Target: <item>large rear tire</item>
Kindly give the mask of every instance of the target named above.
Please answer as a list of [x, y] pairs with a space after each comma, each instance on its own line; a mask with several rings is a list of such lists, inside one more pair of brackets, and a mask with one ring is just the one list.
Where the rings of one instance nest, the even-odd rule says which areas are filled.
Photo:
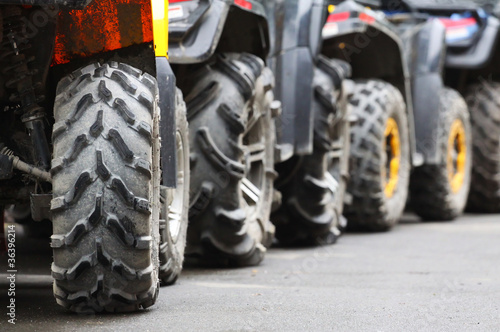
[[156, 81], [153, 77], [127, 65], [113, 62], [104, 65], [94, 64], [83, 68], [62, 79], [58, 85], [54, 109], [55, 123], [53, 130], [54, 154], [51, 171], [53, 179], [53, 198], [51, 205], [53, 216], [53, 233], [51, 245], [53, 249], [52, 275], [54, 279], [54, 294], [58, 303], [69, 310], [77, 312], [127, 312], [149, 307], [155, 303], [158, 294], [159, 202], [160, 175], [159, 156], [155, 156], [153, 151], [159, 151], [159, 138], [152, 130], [158, 126], [159, 112], [157, 103], [158, 89]]
[[470, 112], [471, 119], [473, 146], [473, 155], [472, 178], [470, 192], [468, 202], [468, 209], [474, 212], [489, 213], [496, 213], [500, 212], [500, 83], [495, 82], [491, 83], [485, 83], [474, 85], [469, 88], [466, 97]]
[[265, 67], [262, 60], [250, 54], [222, 54], [217, 56], [215, 62], [206, 66], [193, 75], [192, 84], [188, 84], [186, 98], [190, 126], [191, 162], [191, 190], [192, 196], [189, 214], [188, 245], [186, 255], [197, 263], [212, 265], [237, 266], [259, 265], [274, 236], [274, 227], [269, 220], [273, 192], [274, 166], [273, 158], [275, 129], [270, 108], [273, 97], [273, 76], [271, 71]]
[[314, 149], [312, 154], [300, 158], [296, 158], [277, 166], [279, 176], [276, 187], [282, 194], [282, 206], [273, 214], [272, 219], [276, 227], [276, 236], [281, 245], [304, 245], [333, 244], [340, 234], [344, 196], [348, 174], [349, 136], [349, 123], [347, 118], [346, 105], [341, 105], [340, 98], [340, 90], [336, 88], [331, 77], [323, 70], [316, 68], [313, 84], [315, 93], [313, 106], [314, 118]]
[[472, 161], [472, 139], [467, 105], [459, 93], [449, 88], [444, 88], [440, 96], [440, 108], [439, 115], [440, 130], [438, 140], [440, 159], [438, 165], [425, 165], [415, 168], [411, 175], [410, 186], [410, 200], [413, 211], [425, 221], [444, 221], [453, 220], [461, 214], [465, 207], [469, 191], [471, 176], [470, 176]]
[[348, 221], [347, 227], [351, 230], [374, 231], [387, 231], [396, 224], [403, 213], [408, 193], [408, 186], [410, 167], [410, 151], [408, 122], [405, 104], [401, 93], [393, 86], [385, 82], [376, 80], [357, 81], [354, 95], [351, 100], [358, 122], [352, 127], [351, 142], [350, 179], [347, 191], [352, 197], [352, 203], [345, 206], [345, 214]]

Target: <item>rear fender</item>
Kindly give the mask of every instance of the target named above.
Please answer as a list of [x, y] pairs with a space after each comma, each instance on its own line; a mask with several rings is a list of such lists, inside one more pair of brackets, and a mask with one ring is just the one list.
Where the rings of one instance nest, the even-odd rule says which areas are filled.
[[247, 52], [265, 58], [269, 49], [269, 33], [264, 8], [259, 2], [252, 0], [198, 0], [197, 6], [194, 1], [183, 1], [171, 6], [170, 11], [181, 8], [182, 11], [186, 11], [186, 15], [169, 20], [169, 58], [171, 63], [178, 64], [192, 64], [204, 62], [210, 58], [216, 52]]
[[151, 0], [100, 0], [93, 2], [82, 10], [62, 10], [58, 16], [57, 28], [53, 60], [53, 65], [63, 64], [81, 58], [87, 58], [100, 54], [154, 41], [153, 40], [152, 13]]

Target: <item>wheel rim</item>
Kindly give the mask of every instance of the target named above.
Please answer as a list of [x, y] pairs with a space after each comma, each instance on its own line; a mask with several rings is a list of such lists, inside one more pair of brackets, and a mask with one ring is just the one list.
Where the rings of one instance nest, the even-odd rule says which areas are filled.
[[452, 124], [448, 141], [448, 153], [447, 164], [449, 180], [453, 193], [459, 192], [462, 187], [464, 182], [466, 165], [467, 151], [466, 137], [464, 124], [460, 119], [456, 119]]
[[264, 173], [265, 167], [264, 162], [266, 150], [265, 139], [265, 135], [263, 127], [263, 119], [259, 116], [252, 121], [251, 115], [248, 128], [243, 137], [243, 143], [246, 154], [247, 171], [245, 176], [241, 181], [240, 186], [247, 209], [247, 215], [251, 218], [255, 216], [260, 210], [262, 191], [265, 185], [265, 178]]
[[184, 207], [184, 177], [185, 173], [184, 150], [184, 144], [182, 136], [180, 132], [176, 132], [177, 156], [177, 184], [176, 188], [172, 191], [173, 197], [171, 202], [168, 208], [168, 225], [171, 238], [174, 243], [176, 243], [181, 229], [182, 219], [182, 214]]
[[393, 117], [388, 119], [385, 131], [384, 150], [387, 156], [385, 164], [383, 168], [384, 190], [386, 196], [390, 198], [393, 196], [396, 190], [399, 179], [400, 160], [401, 152], [399, 129], [397, 123]]

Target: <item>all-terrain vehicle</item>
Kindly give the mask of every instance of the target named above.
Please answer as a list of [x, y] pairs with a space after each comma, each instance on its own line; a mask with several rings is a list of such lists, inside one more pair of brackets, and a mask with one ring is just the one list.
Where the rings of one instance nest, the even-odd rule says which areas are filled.
[[0, 160], [0, 200], [2, 205], [30, 206], [33, 220], [51, 219], [53, 226], [52, 234], [54, 293], [57, 303], [75, 312], [132, 311], [153, 305], [158, 295], [160, 278], [167, 283], [173, 282], [181, 269], [187, 222], [189, 177], [187, 127], [184, 102], [167, 59], [167, 1], [119, 0], [63, 0], [23, 1], [7, 0], [0, 7], [1, 62], [0, 93], [2, 108]]
[[186, 258], [196, 263], [232, 266], [254, 265], [260, 263], [274, 236], [274, 228], [269, 219], [273, 195], [275, 130], [274, 119], [280, 109], [273, 96], [274, 80], [272, 72], [264, 63], [269, 47], [269, 34], [265, 11], [261, 2], [242, 0], [231, 1], [213, 0], [173, 1], [169, 8], [169, 58], [186, 101], [190, 135], [191, 197]]
[[344, 197], [348, 174], [350, 124], [347, 100], [352, 88], [352, 82], [344, 79], [350, 75], [350, 67], [345, 61], [330, 59], [321, 53], [323, 43], [322, 30], [328, 15], [328, 1], [294, 0], [296, 1], [265, 1], [271, 32], [271, 48], [268, 58], [268, 62], [276, 77], [275, 95], [282, 103], [282, 114], [277, 119], [277, 143], [276, 168], [278, 175], [275, 186], [281, 196], [281, 207], [275, 210], [271, 218], [276, 227], [276, 236], [281, 245], [297, 245], [330, 244], [335, 242], [345, 224], [345, 220], [342, 216]]
[[466, 3], [462, 2], [453, 3], [440, 1], [424, 4], [412, 2], [414, 10], [418, 15], [427, 20], [437, 19], [445, 26], [447, 51], [445, 61], [445, 84], [457, 90], [465, 97], [471, 113], [473, 160], [471, 188], [468, 201], [468, 209], [477, 212], [500, 212], [500, 206], [500, 45], [500, 23], [497, 17], [493, 16], [495, 7], [492, 5], [497, 4], [497, 12], [499, 13], [500, 6], [497, 1], [474, 1]]
[[[302, 1], [212, 1], [200, 0], [196, 1], [180, 1], [170, 8], [170, 59], [186, 98], [191, 139], [191, 202], [187, 255], [200, 261], [236, 266], [257, 264], [262, 260], [264, 252], [273, 241], [274, 227], [269, 221], [272, 204], [279, 206], [280, 193], [273, 188], [273, 180], [279, 175], [277, 188], [283, 191], [283, 207], [272, 216], [278, 228], [277, 236], [282, 242], [327, 241], [333, 242], [338, 234], [336, 222], [341, 215], [343, 184], [347, 173], [344, 143], [349, 132], [346, 127], [346, 98], [342, 91], [343, 78], [348, 72], [348, 66], [319, 57], [322, 24], [326, 19], [326, 6], [324, 2]], [[273, 88], [276, 97], [283, 100], [283, 104], [274, 101]], [[276, 86], [271, 69], [276, 74]], [[278, 173], [273, 169], [276, 161]]]
[[[471, 136], [468, 110], [463, 98], [455, 91], [445, 85], [442, 74], [446, 48], [444, 43], [445, 29], [439, 22], [431, 21], [420, 22], [416, 17], [404, 24], [390, 14], [409, 10], [405, 1], [336, 1], [331, 4], [337, 5], [330, 15], [323, 34], [326, 40], [332, 41], [324, 44], [324, 53], [330, 57], [345, 60], [352, 65], [356, 87], [352, 103], [358, 122], [353, 128], [351, 144], [351, 180], [347, 188], [352, 200], [345, 205], [349, 228], [378, 231], [390, 229], [399, 219], [405, 207], [409, 190], [411, 203], [416, 213], [425, 220], [452, 220], [464, 210], [469, 190], [472, 161]], [[359, 4], [371, 5], [375, 11]]]

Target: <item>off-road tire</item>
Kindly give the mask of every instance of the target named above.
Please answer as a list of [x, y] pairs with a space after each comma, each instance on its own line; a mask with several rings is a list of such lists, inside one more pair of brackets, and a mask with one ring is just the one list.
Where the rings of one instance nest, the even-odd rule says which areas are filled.
[[99, 312], [128, 312], [152, 306], [155, 302], [158, 294], [159, 207], [160, 170], [158, 126], [159, 122], [158, 89], [155, 78], [128, 65], [113, 62], [103, 65], [93, 64], [76, 71], [61, 80], [58, 84], [54, 109], [55, 124], [53, 128], [54, 157], [51, 170], [53, 181], [53, 199], [51, 203], [53, 218], [53, 235], [51, 241], [54, 259], [52, 266], [52, 275], [54, 279], [54, 293], [57, 303], [71, 311], [88, 313]]
[[[181, 91], [177, 89], [176, 102], [176, 118], [177, 158], [183, 158], [182, 162], [177, 162], [177, 185], [180, 190], [178, 192], [174, 189], [162, 188], [162, 210], [160, 214], [160, 277], [162, 285], [170, 285], [174, 284], [182, 271], [186, 242], [188, 221], [189, 199], [190, 170], [189, 167], [189, 144], [188, 125], [186, 117], [186, 108]], [[180, 219], [180, 224], [176, 238], [170, 231], [169, 223], [172, 222], [171, 214]], [[179, 208], [176, 206], [171, 206], [176, 194], [180, 194], [180, 198], [182, 205], [181, 211], [174, 211], [173, 208]]]
[[[438, 165], [425, 165], [415, 168], [411, 175], [410, 184], [410, 203], [413, 211], [425, 221], [447, 221], [452, 220], [459, 216], [463, 211], [466, 204], [469, 191], [471, 177], [472, 153], [472, 138], [468, 108], [465, 102], [458, 92], [449, 88], [444, 88], [440, 95], [439, 122], [440, 123], [438, 137], [439, 153], [440, 157]], [[449, 180], [447, 167], [448, 145], [448, 140], [452, 123], [457, 119], [461, 120], [465, 128], [465, 134], [467, 142], [466, 165], [465, 177], [462, 186], [458, 192], [454, 194]]]
[[334, 244], [340, 234], [339, 225], [342, 216], [343, 202], [348, 174], [347, 168], [349, 155], [349, 124], [347, 117], [345, 105], [340, 105], [339, 98], [339, 90], [335, 88], [334, 84], [330, 76], [321, 69], [316, 68], [313, 81], [314, 97], [313, 105], [314, 119], [314, 142], [312, 154], [277, 166], [279, 177], [277, 181], [277, 188], [282, 194], [282, 207], [272, 214], [272, 220], [276, 227], [276, 237], [282, 245], [289, 246], [296, 245]]
[[[347, 191], [352, 197], [352, 203], [345, 206], [345, 215], [348, 220], [347, 229], [358, 231], [387, 231], [397, 223], [403, 212], [407, 200], [410, 165], [410, 150], [408, 122], [405, 103], [399, 90], [385, 82], [377, 80], [369, 80], [365, 81], [357, 81], [353, 98], [351, 100], [353, 111], [358, 120], [351, 130], [351, 137], [350, 178]], [[396, 121], [399, 130], [400, 142], [400, 164], [397, 184], [392, 197], [387, 197], [384, 190], [383, 170], [387, 159], [384, 149], [384, 135], [389, 117]]]
[[[273, 160], [275, 130], [270, 107], [273, 100], [272, 90], [274, 82], [272, 73], [259, 58], [248, 54], [231, 54], [218, 54], [214, 61], [193, 74], [194, 80], [184, 88], [190, 126], [191, 164], [191, 201], [189, 215], [187, 258], [196, 263], [205, 265], [246, 266], [259, 264], [274, 236], [274, 227], [269, 220], [273, 191], [273, 180], [275, 176]], [[251, 216], [242, 191], [243, 179], [249, 176], [249, 163], [250, 157], [262, 158], [257, 175], [262, 180], [257, 207]], [[253, 128], [260, 128], [260, 148], [250, 153], [243, 142], [244, 134], [253, 123], [254, 119], [258, 119]]]
[[489, 83], [485, 83], [474, 85], [469, 88], [466, 94], [466, 98], [469, 108], [471, 121], [473, 145], [473, 156], [472, 177], [470, 191], [468, 201], [468, 209], [473, 212], [490, 213], [496, 213], [500, 212], [500, 83], [495, 82]]
[[[466, 104], [461, 95], [454, 90], [449, 88], [443, 88], [439, 102], [439, 116], [440, 130], [438, 134], [439, 156], [439, 163], [436, 165], [425, 165], [415, 168], [411, 174], [410, 183], [410, 203], [413, 211], [424, 221], [447, 221], [452, 220], [462, 214], [466, 204], [470, 186], [472, 161], [472, 139], [469, 114]], [[453, 121], [460, 118], [464, 126], [467, 143], [466, 164], [465, 176], [462, 187], [457, 193], [453, 193], [449, 180], [447, 167], [448, 145], [448, 139]]]

